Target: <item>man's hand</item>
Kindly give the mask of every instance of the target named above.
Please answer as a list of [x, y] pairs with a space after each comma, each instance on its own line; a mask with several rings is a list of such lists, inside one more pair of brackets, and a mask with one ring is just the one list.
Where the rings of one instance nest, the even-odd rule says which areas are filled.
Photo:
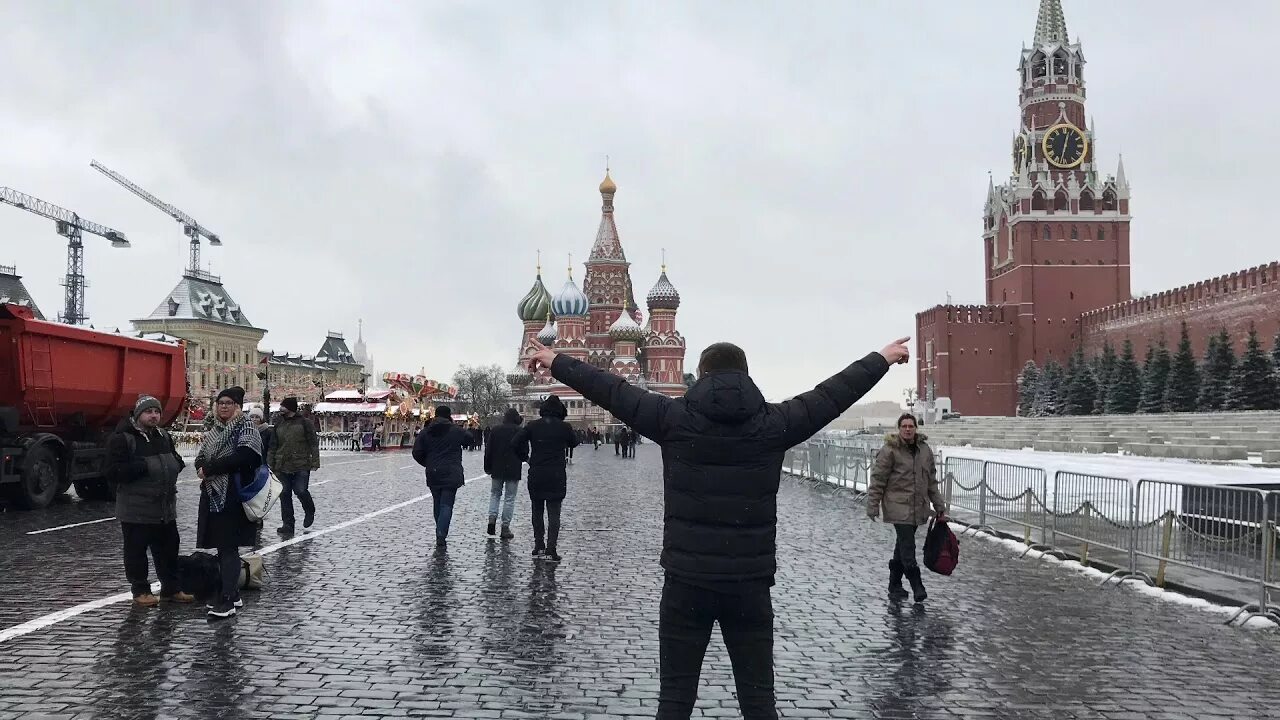
[[205, 479], [205, 475], [203, 467], [199, 467], [201, 468], [197, 468], [197, 474], [199, 478], [203, 481]]
[[909, 361], [910, 352], [906, 344], [910, 339], [909, 335], [899, 339], [888, 345], [879, 352], [890, 365], [897, 364], [903, 364]]
[[534, 338], [531, 342], [536, 351], [527, 361], [529, 369], [531, 373], [536, 373], [540, 367], [550, 368], [557, 354], [557, 352], [544, 346]]

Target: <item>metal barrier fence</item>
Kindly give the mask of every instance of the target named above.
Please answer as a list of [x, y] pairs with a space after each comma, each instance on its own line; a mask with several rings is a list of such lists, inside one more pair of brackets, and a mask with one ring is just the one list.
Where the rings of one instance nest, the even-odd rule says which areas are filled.
[[[1280, 593], [1280, 492], [1189, 482], [1122, 478], [1062, 471], [1055, 472], [1051, 481], [1043, 468], [958, 457], [945, 457], [937, 467], [949, 514], [972, 530], [1020, 538], [1028, 547], [1085, 563], [1098, 562], [1117, 568], [1101, 584], [1132, 579], [1163, 587], [1175, 571], [1179, 583], [1212, 593], [1252, 599], [1227, 620], [1228, 625], [1241, 618], [1264, 617], [1280, 624], [1280, 606], [1269, 601], [1272, 593]], [[865, 445], [855, 446], [812, 440], [789, 451], [784, 467], [792, 474], [816, 484], [837, 485], [865, 493], [876, 453]]]

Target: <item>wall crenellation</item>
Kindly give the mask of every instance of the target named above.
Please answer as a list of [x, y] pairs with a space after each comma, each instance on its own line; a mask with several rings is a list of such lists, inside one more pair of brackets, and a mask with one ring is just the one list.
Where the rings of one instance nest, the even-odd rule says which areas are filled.
[[1126, 319], [1136, 320], [1144, 316], [1159, 316], [1174, 312], [1183, 312], [1230, 300], [1245, 293], [1260, 291], [1273, 291], [1280, 287], [1280, 260], [1154, 294], [1085, 312], [1081, 317], [1081, 324], [1086, 327], [1095, 327], [1111, 321]]

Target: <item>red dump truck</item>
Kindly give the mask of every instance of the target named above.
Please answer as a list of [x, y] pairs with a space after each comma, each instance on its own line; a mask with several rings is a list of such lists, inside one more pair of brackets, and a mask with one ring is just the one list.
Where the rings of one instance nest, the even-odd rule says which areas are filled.
[[162, 424], [168, 425], [182, 412], [187, 398], [184, 345], [147, 340], [35, 319], [30, 309], [15, 305], [0, 305], [0, 490], [13, 505], [27, 509], [43, 507], [73, 486], [83, 499], [112, 499], [113, 493], [102, 474], [106, 438], [122, 418], [129, 415], [140, 393], [155, 396], [162, 405]]

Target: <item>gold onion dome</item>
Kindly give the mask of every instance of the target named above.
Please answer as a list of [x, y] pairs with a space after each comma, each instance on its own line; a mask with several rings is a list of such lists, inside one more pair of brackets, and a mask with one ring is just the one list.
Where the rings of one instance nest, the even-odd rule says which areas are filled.
[[606, 171], [606, 175], [599, 187], [599, 191], [603, 194], [615, 194], [617, 189], [616, 183], [612, 180], [608, 171]]
[[519, 303], [517, 309], [519, 318], [525, 322], [533, 322], [545, 318], [551, 311], [551, 296], [542, 281], [539, 273], [533, 285], [529, 291]]
[[638, 342], [643, 338], [644, 334], [642, 329], [630, 315], [627, 311], [622, 311], [611, 326], [608, 331], [611, 338], [616, 341], [629, 341]]

